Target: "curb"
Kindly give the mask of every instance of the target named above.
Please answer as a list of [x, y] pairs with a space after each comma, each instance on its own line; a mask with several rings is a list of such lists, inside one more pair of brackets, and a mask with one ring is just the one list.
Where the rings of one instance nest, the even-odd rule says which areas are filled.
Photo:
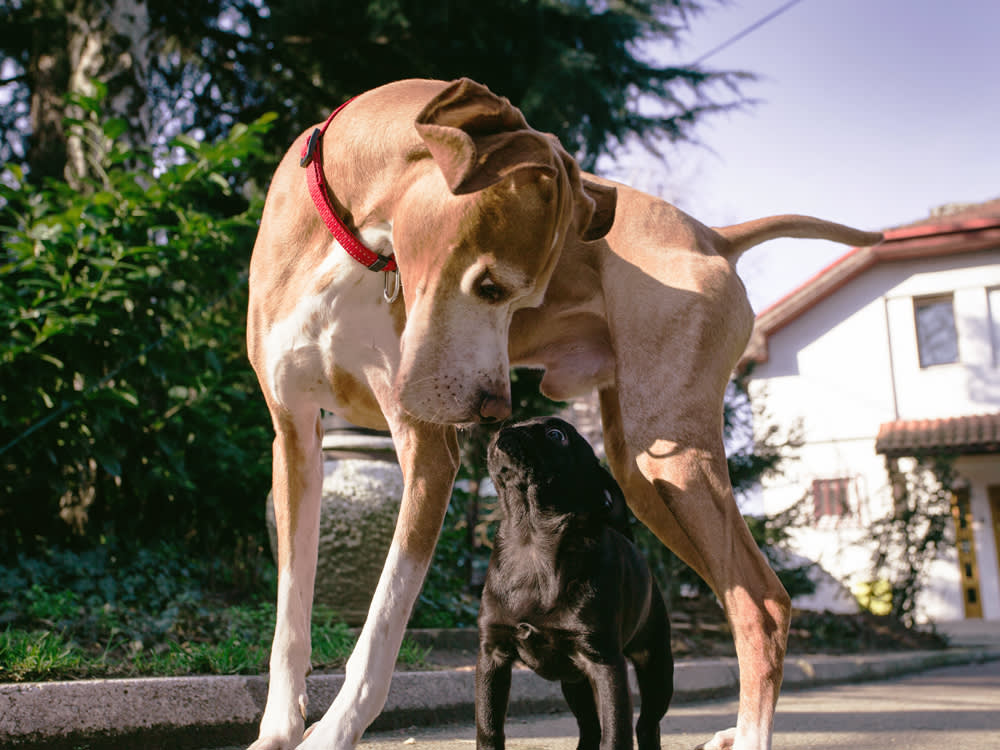
[[[267, 681], [263, 676], [211, 676], [40, 683], [0, 684], [0, 745], [38, 750], [144, 747], [148, 750], [202, 748], [215, 744], [250, 743], [254, 738], [266, 697]], [[829, 684], [877, 680], [938, 667], [1000, 660], [1000, 647], [870, 655], [786, 657], [783, 689], [800, 689]], [[372, 726], [375, 730], [474, 718], [474, 670], [468, 669], [395, 673], [384, 710]], [[732, 695], [738, 693], [738, 671], [735, 659], [678, 660], [675, 667], [675, 703]], [[514, 670], [509, 715], [520, 715], [565, 709], [559, 683], [547, 682], [525, 668]], [[312, 675], [307, 681], [310, 700], [308, 724], [320, 718], [344, 682], [344, 674]]]

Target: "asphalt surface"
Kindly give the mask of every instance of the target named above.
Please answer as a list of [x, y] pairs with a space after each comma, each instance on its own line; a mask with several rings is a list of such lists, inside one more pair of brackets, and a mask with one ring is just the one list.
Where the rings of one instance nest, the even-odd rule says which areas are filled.
[[[0, 684], [0, 747], [34, 750], [104, 750], [125, 748], [191, 750], [245, 747], [254, 738], [267, 693], [266, 676], [207, 676], [193, 677]], [[928, 681], [918, 675], [899, 684], [931, 687], [913, 691], [915, 708], [908, 708], [906, 693], [896, 693], [889, 704], [879, 703], [882, 689], [867, 682], [894, 679], [939, 668], [993, 662], [982, 672], [969, 672], [963, 680], [984, 674], [992, 692], [990, 722], [1000, 713], [1000, 692], [996, 683], [1000, 652], [1000, 620], [968, 622], [961, 632], [948, 632], [956, 649], [830, 656], [788, 654], [777, 729], [802, 738], [775, 747], [839, 747], [829, 737], [850, 736], [856, 726], [888, 719], [879, 745], [892, 744], [908, 723], [920, 728], [931, 719], [945, 726], [949, 714], [964, 722], [948, 731], [971, 733], [970, 741], [976, 742], [983, 713], [973, 697], [951, 702], [954, 690], [967, 688], [966, 682]], [[472, 739], [474, 671], [457, 663], [454, 669], [395, 673], [385, 708], [366, 736], [372, 750], [408, 740], [445, 743], [427, 747], [468, 748]], [[735, 703], [691, 704], [696, 701], [736, 697], [739, 673], [734, 659], [681, 659], [676, 663], [674, 704], [664, 723], [664, 747], [691, 747], [734, 722]], [[544, 681], [528, 670], [515, 670], [509, 712], [510, 736], [523, 739], [529, 747], [575, 747], [575, 725], [567, 715], [562, 729], [553, 729], [545, 722], [566, 708], [558, 684]], [[308, 680], [310, 723], [320, 718], [343, 683], [343, 674], [312, 675]], [[794, 691], [844, 684], [845, 697], [861, 696], [834, 714], [819, 712], [825, 697], [812, 707]], [[436, 638], [455, 644], [456, 634], [442, 630]], [[1000, 748], [1000, 734], [994, 733], [992, 748]], [[818, 733], [824, 744], [810, 744]]]
[[[266, 695], [266, 678], [234, 676], [85, 681], [58, 683], [0, 685], [0, 748], [28, 748], [32, 750], [106, 750], [124, 748], [148, 750], [200, 750], [205, 748], [244, 747], [254, 738]], [[469, 742], [474, 715], [474, 673], [469, 669], [395, 673], [385, 709], [370, 730], [375, 733], [419, 726], [452, 728], [439, 747], [452, 749]], [[930, 669], [1000, 659], [1000, 647], [855, 656], [789, 656], [785, 663], [784, 701], [795, 689], [887, 679]], [[685, 716], [683, 705], [712, 696], [736, 696], [739, 674], [734, 660], [679, 660], [675, 670], [675, 697], [668, 723]], [[550, 715], [566, 709], [557, 683], [546, 682], [526, 669], [515, 670], [509, 713], [512, 728], [527, 716]], [[310, 723], [319, 719], [343, 683], [342, 673], [309, 677]], [[736, 708], [714, 708], [708, 736], [732, 723]], [[529, 736], [542, 737], [547, 748], [552, 736], [547, 729], [528, 729]], [[575, 728], [571, 720], [561, 736], [575, 748]], [[396, 733], [384, 740], [391, 744], [405, 741]]]
[[[783, 693], [777, 708], [774, 750], [798, 748], [822, 749], [899, 747], [909, 750], [940, 750], [945, 747], [966, 750], [996, 750], [1000, 745], [1000, 661], [937, 669], [881, 682], [833, 686]], [[665, 750], [688, 750], [709, 739], [716, 730], [732, 725], [737, 707], [735, 699], [684, 704], [672, 707], [661, 724], [661, 747]], [[468, 750], [474, 746], [474, 727], [470, 722], [452, 726], [370, 733], [359, 746], [360, 750]], [[509, 720], [507, 725], [508, 747], [512, 750], [575, 750], [577, 730], [572, 715], [562, 713], [556, 715]]]

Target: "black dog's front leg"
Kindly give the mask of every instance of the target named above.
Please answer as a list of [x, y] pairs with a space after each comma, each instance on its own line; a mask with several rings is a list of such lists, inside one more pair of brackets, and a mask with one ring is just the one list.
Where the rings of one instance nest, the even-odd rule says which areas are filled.
[[503, 750], [505, 741], [504, 734], [504, 726], [510, 691], [513, 658], [503, 654], [498, 650], [491, 650], [481, 647], [477, 661], [475, 701], [476, 711], [477, 749], [486, 750]]
[[626, 662], [622, 654], [608, 663], [592, 663], [587, 670], [588, 675], [594, 688], [601, 728], [600, 750], [630, 750], [633, 746], [631, 721], [632, 711]]
[[563, 694], [575, 717], [578, 725], [579, 735], [577, 750], [599, 750], [601, 738], [601, 727], [593, 687], [589, 679], [580, 679], [576, 681], [562, 681], [561, 686]]

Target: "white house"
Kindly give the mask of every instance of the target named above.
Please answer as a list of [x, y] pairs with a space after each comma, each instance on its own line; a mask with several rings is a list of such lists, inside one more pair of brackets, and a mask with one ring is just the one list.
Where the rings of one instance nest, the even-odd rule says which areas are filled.
[[884, 244], [853, 250], [759, 315], [744, 362], [753, 362], [751, 391], [779, 425], [801, 420], [804, 445], [778, 478], [765, 481], [761, 494], [766, 514], [776, 512], [805, 497], [812, 502], [813, 522], [796, 536], [797, 552], [818, 562], [832, 581], [797, 605], [846, 609], [857, 607], [851, 591], [871, 582], [872, 545], [869, 524], [892, 511], [893, 501], [889, 469], [907, 470], [913, 456], [950, 455], [959, 478], [951, 498], [953, 519], [949, 555], [933, 564], [929, 583], [918, 603], [918, 619], [940, 621], [968, 618], [1000, 618], [1000, 232], [1000, 198], [983, 204], [945, 207], [923, 222], [887, 231]]

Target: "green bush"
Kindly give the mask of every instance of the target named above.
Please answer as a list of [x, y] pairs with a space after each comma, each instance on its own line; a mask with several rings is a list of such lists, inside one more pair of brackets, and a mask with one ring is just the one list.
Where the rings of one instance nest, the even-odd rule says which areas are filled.
[[[192, 557], [182, 545], [159, 542], [135, 549], [113, 542], [78, 551], [54, 547], [30, 556], [18, 555], [12, 562], [0, 565], [0, 623], [28, 629], [46, 628], [66, 635], [82, 643], [91, 644], [112, 639], [132, 642], [157, 641], [169, 635], [181, 638], [207, 639], [219, 635], [212, 618], [234, 600], [241, 603], [226, 634], [245, 635], [273, 626], [273, 597], [276, 586], [273, 566], [261, 568], [264, 572], [255, 592], [244, 590], [234, 584], [235, 574], [224, 559]], [[264, 625], [267, 614], [252, 618], [255, 608], [270, 605], [270, 625]]]
[[468, 587], [466, 559], [471, 555], [488, 561], [490, 550], [483, 547], [470, 549], [466, 537], [466, 510], [467, 494], [457, 488], [453, 492], [441, 533], [420, 594], [410, 619], [408, 626], [418, 628], [475, 627], [479, 607], [479, 596]]
[[[266, 671], [275, 622], [275, 580], [273, 567], [256, 590], [229, 597], [222, 595], [235, 576], [220, 560], [192, 558], [179, 546], [161, 543], [131, 552], [112, 542], [81, 552], [61, 549], [30, 557], [20, 556], [10, 564], [0, 564], [0, 682], [142, 675], [223, 674], [258, 674]], [[356, 634], [328, 610], [315, 608], [312, 627], [312, 664], [318, 669], [343, 665], [354, 646]], [[400, 661], [414, 668], [426, 663], [427, 650], [406, 639], [400, 653]]]
[[106, 141], [106, 156], [96, 178], [77, 191], [58, 181], [36, 186], [10, 163], [0, 186], [0, 432], [0, 548], [14, 551], [73, 539], [92, 545], [108, 534], [131, 539], [184, 539], [205, 549], [235, 547], [237, 539], [261, 540], [264, 499], [269, 481], [270, 426], [263, 400], [245, 356], [246, 273], [261, 202], [257, 191], [241, 188], [245, 166], [262, 152], [261, 137], [272, 117], [237, 127], [215, 144], [179, 136], [170, 146], [185, 155], [182, 163], [162, 165], [148, 149], [136, 151], [114, 141], [123, 125], [115, 118], [99, 124], [98, 101], [89, 101], [89, 117], [75, 124], [87, 138]]

